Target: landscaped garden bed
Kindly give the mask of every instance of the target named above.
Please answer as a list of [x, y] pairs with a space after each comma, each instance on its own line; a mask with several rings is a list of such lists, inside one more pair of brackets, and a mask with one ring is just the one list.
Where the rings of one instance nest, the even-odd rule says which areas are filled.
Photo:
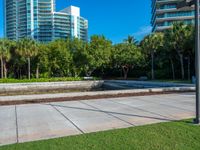
[[190, 91], [165, 91], [155, 92], [151, 91], [153, 92], [147, 92], [129, 93], [131, 92], [127, 93], [110, 94], [106, 94], [106, 93], [101, 95], [95, 94], [97, 95], [91, 95], [75, 96], [62, 97], [54, 98], [39, 99], [23, 100], [18, 100], [0, 101], [0, 106], [14, 105], [29, 104], [45, 103], [56, 102], [72, 101], [83, 100], [89, 100], [100, 99], [98, 100], [109, 98], [129, 97], [138, 96], [158, 95], [165, 94], [172, 94], [184, 92], [192, 92]]

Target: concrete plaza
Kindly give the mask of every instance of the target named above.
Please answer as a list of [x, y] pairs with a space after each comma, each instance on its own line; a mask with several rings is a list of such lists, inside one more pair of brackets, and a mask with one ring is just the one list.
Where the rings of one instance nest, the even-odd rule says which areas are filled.
[[120, 98], [114, 98], [94, 100], [60, 102], [41, 104], [34, 104], [6, 106], [0, 106], [0, 145], [25, 142], [67, 136], [114, 129], [123, 128], [168, 121], [185, 119], [194, 117], [195, 113], [195, 97], [194, 93], [182, 93], [180, 94], [170, 94], [162, 95], [144, 96]]

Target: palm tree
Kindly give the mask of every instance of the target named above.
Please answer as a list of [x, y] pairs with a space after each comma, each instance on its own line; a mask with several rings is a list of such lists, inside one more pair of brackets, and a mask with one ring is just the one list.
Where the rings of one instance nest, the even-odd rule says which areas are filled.
[[28, 79], [32, 78], [31, 77], [31, 58], [37, 55], [38, 51], [37, 43], [32, 39], [28, 38], [24, 38], [24, 39], [19, 40], [17, 44], [17, 53], [21, 56], [27, 59], [28, 65]]
[[48, 48], [50, 47], [47, 47], [51, 45], [49, 44], [39, 43], [37, 46], [38, 51], [36, 57], [34, 58], [34, 62], [36, 66], [35, 75], [36, 79], [38, 79], [40, 75], [40, 67], [44, 67], [44, 66], [48, 68], [47, 66], [49, 66], [46, 64], [50, 63], [48, 61], [48, 55], [49, 57], [48, 53], [50, 53]]
[[0, 52], [1, 66], [1, 78], [5, 77], [4, 76], [3, 69], [3, 52], [5, 48], [4, 39], [1, 39], [0, 42]]
[[157, 33], [153, 33], [147, 36], [142, 40], [140, 44], [141, 44], [141, 46], [147, 54], [151, 56], [151, 75], [153, 81], [155, 79], [154, 66], [154, 56], [156, 51], [162, 46], [163, 46], [163, 33], [155, 32]]
[[10, 60], [11, 56], [10, 50], [11, 50], [13, 43], [13, 42], [7, 39], [1, 39], [0, 42], [0, 51], [1, 67], [1, 78], [5, 78], [3, 77], [7, 78], [7, 70], [6, 63]]
[[187, 46], [186, 46], [188, 43], [187, 44], [188, 38], [190, 35], [190, 33], [188, 29], [188, 26], [183, 24], [184, 23], [178, 22], [180, 23], [174, 23], [172, 28], [167, 32], [169, 32], [168, 35], [168, 41], [172, 47], [177, 53], [178, 54], [181, 67], [181, 75], [183, 80], [185, 78], [184, 65], [184, 54]]
[[128, 44], [132, 44], [137, 45], [138, 43], [138, 41], [134, 38], [136, 37], [128, 35], [127, 39], [124, 39], [124, 42]]
[[161, 55], [162, 58], [168, 60], [169, 60], [170, 65], [171, 67], [172, 75], [172, 79], [174, 80], [176, 79], [175, 70], [175, 62], [177, 58], [177, 54], [175, 49], [173, 47], [170, 40], [168, 38], [170, 37], [169, 33], [170, 35], [170, 29], [167, 29], [164, 33], [164, 42], [165, 40], [164, 45], [164, 50]]
[[186, 28], [187, 35], [187, 39], [185, 43], [185, 52], [184, 52], [186, 56], [184, 57], [187, 59], [188, 65], [187, 70], [188, 68], [187, 72], [188, 70], [188, 74], [187, 77], [188, 75], [188, 80], [191, 80], [191, 70], [190, 65], [191, 67], [191, 62], [192, 58], [194, 58], [195, 49], [194, 44], [195, 46], [194, 42], [195, 44], [195, 33], [194, 26], [190, 25], [189, 24]]

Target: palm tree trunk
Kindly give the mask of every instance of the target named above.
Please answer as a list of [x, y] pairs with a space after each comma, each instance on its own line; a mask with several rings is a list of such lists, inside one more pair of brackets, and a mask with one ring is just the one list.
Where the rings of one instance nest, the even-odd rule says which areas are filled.
[[7, 62], [3, 61], [4, 71], [4, 77], [6, 80], [7, 76], [7, 70], [6, 63]]
[[38, 80], [39, 76], [39, 64], [37, 64], [36, 71], [36, 77]]
[[180, 60], [181, 68], [181, 72], [182, 80], [184, 80], [185, 76], [184, 69], [183, 56], [183, 54], [178, 55], [180, 56]]
[[174, 64], [172, 59], [170, 59], [171, 66], [172, 72], [173, 80], [175, 80], [175, 75]]
[[30, 68], [30, 57], [28, 57], [28, 77], [29, 81], [31, 77]]
[[154, 71], [154, 52], [151, 52], [151, 70], [152, 80], [156, 79], [155, 78]]
[[190, 82], [190, 56], [188, 56], [188, 79]]
[[19, 78], [22, 79], [22, 72], [20, 67], [19, 74]]
[[3, 60], [2, 55], [0, 59], [1, 59], [1, 77], [3, 80], [4, 76], [3, 65]]

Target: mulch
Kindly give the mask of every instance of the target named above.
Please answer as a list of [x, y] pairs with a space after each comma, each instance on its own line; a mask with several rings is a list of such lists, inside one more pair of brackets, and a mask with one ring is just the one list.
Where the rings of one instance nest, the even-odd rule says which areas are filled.
[[181, 91], [179, 92], [165, 91], [163, 92], [151, 92], [145, 93], [147, 92], [141, 93], [126, 93], [122, 94], [108, 95], [103, 95], [87, 96], [80, 96], [57, 98], [40, 99], [30, 100], [26, 100], [2, 101], [0, 102], [0, 106], [18, 105], [25, 104], [35, 104], [44, 103], [59, 102], [72, 101], [85, 100], [89, 100], [100, 99], [98, 100], [109, 98], [115, 98], [126, 97], [143, 96], [155, 95], [170, 94], [181, 93], [188, 92], [192, 92], [190, 91]]

